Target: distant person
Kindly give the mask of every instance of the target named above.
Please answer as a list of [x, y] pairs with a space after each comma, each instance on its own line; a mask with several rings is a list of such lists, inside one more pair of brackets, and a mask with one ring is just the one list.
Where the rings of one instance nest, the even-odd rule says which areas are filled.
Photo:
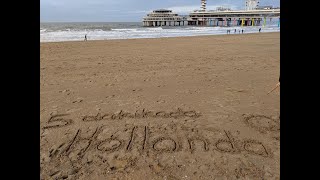
[[236, 28], [234, 31], [235, 35], [236, 33]]
[[242, 28], [242, 35], [244, 31]]
[[261, 32], [261, 28], [259, 28], [259, 34]]
[[84, 42], [85, 41], [87, 41], [87, 34], [85, 34]]
[[240, 31], [239, 29], [239, 33], [240, 35]]

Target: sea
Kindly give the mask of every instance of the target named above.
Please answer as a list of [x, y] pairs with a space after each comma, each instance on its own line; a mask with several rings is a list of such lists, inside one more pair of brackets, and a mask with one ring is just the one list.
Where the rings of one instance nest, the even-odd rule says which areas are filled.
[[175, 37], [190, 36], [213, 35], [218, 35], [227, 34], [227, 30], [231, 30], [231, 34], [235, 34], [235, 29], [237, 34], [243, 29], [245, 33], [258, 33], [259, 28], [261, 28], [261, 33], [268, 32], [280, 32], [280, 25], [278, 20], [267, 20], [265, 26], [254, 26], [232, 27], [224, 27], [202, 26], [173, 26], [151, 27], [143, 27], [141, 22], [40, 22], [40, 42], [50, 42], [73, 41], [83, 41], [86, 34], [88, 40], [101, 40], [124, 39], [152, 38]]

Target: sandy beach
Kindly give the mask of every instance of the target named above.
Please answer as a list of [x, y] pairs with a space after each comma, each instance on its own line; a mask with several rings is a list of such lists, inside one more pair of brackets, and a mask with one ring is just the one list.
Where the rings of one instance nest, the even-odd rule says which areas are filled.
[[280, 71], [280, 32], [270, 33], [240, 34], [152, 39], [139, 39], [95, 41], [40, 43], [40, 145], [41, 158], [40, 163], [41, 179], [173, 179], [280, 179], [280, 88], [267, 95], [267, 93], [278, 83]]

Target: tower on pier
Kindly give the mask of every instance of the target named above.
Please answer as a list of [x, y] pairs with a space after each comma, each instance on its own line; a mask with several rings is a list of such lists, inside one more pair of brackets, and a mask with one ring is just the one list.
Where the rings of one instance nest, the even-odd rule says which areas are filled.
[[206, 0], [201, 0], [201, 9], [202, 11], [206, 11]]
[[259, 0], [246, 0], [245, 5], [245, 9], [248, 10], [252, 10], [256, 9], [259, 5]]

